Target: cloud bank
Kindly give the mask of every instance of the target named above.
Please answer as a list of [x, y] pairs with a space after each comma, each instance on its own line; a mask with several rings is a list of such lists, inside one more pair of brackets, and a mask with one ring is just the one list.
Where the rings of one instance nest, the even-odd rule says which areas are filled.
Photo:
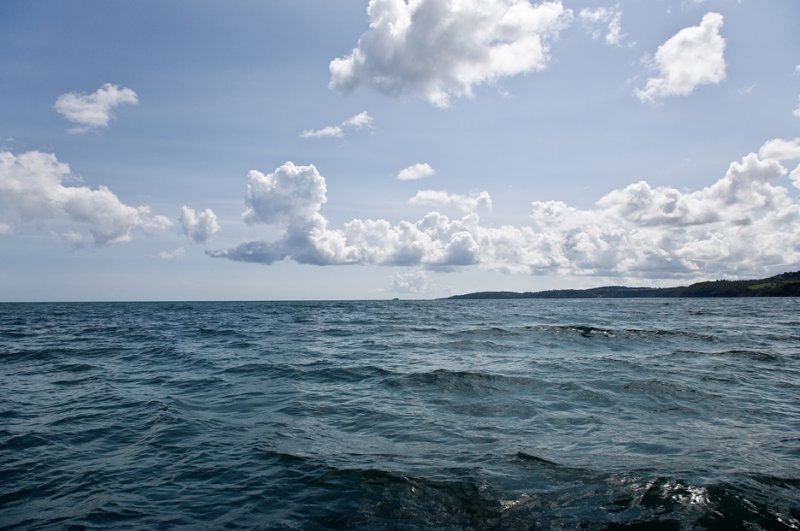
[[12, 228], [34, 227], [50, 221], [65, 221], [88, 227], [88, 235], [72, 230], [61, 233], [61, 238], [77, 247], [90, 240], [99, 245], [103, 245], [129, 241], [136, 230], [151, 233], [168, 227], [171, 223], [167, 217], [151, 214], [148, 206], [129, 206], [121, 202], [105, 185], [93, 190], [85, 186], [68, 186], [63, 182], [79, 180], [70, 174], [69, 165], [59, 162], [53, 154], [32, 151], [16, 155], [7, 151], [0, 151], [0, 217], [3, 225]]
[[93, 93], [89, 94], [72, 92], [59, 95], [54, 107], [58, 113], [77, 125], [68, 131], [75, 133], [81, 133], [106, 127], [113, 116], [112, 111], [117, 107], [124, 105], [138, 105], [138, 95], [131, 89], [106, 83]]
[[653, 59], [647, 61], [658, 74], [654, 77], [649, 78], [644, 88], [635, 90], [635, 94], [641, 101], [652, 103], [665, 96], [685, 96], [691, 94], [698, 85], [718, 84], [726, 78], [726, 65], [724, 57], [725, 39], [719, 34], [723, 23], [723, 15], [710, 11], [702, 19], [700, 25], [684, 28], [660, 46]]
[[368, 8], [369, 30], [360, 37], [357, 45], [349, 55], [335, 59], [329, 64], [331, 89], [347, 93], [364, 84], [390, 96], [409, 95], [420, 97], [439, 107], [447, 107], [453, 97], [472, 97], [474, 87], [518, 74], [542, 70], [549, 64], [549, 45], [572, 19], [572, 12], [562, 6], [560, 1], [548, 1], [534, 6], [527, 0], [418, 0], [407, 2], [400, 0], [370, 0]]
[[[438, 270], [474, 265], [484, 269], [527, 274], [591, 275], [632, 278], [671, 278], [716, 275], [755, 275], [800, 264], [800, 207], [786, 188], [778, 183], [790, 173], [783, 163], [800, 160], [800, 138], [791, 140], [775, 139], [765, 143], [760, 150], [730, 164], [725, 175], [709, 186], [690, 192], [638, 182], [604, 195], [592, 209], [578, 209], [559, 201], [533, 201], [530, 226], [484, 227], [474, 211], [454, 220], [434, 210], [418, 220], [395, 223], [380, 219], [353, 219], [337, 229], [330, 228], [320, 209], [327, 199], [325, 180], [314, 166], [297, 166], [289, 162], [267, 175], [253, 170], [247, 190], [245, 220], [252, 224], [266, 223], [282, 229], [282, 236], [274, 241], [251, 241], [230, 249], [208, 252], [210, 256], [267, 264], [286, 259], [306, 264], [327, 265], [360, 264], [419, 267]], [[800, 189], [800, 165], [789, 176]]]

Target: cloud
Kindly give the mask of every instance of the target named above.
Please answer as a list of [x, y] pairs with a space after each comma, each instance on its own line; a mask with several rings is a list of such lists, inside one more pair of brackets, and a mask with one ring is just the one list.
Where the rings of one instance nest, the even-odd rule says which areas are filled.
[[397, 175], [397, 179], [403, 181], [416, 180], [431, 176], [435, 174], [435, 170], [427, 163], [416, 163], [401, 170]]
[[170, 260], [182, 258], [185, 256], [185, 250], [183, 247], [179, 247], [171, 251], [163, 251], [158, 254], [159, 258], [166, 260]]
[[250, 171], [245, 200], [247, 208], [242, 218], [249, 224], [265, 223], [285, 227], [304, 227], [319, 223], [319, 209], [327, 201], [325, 180], [313, 165], [298, 166], [289, 160], [272, 173], [266, 175], [256, 170]]
[[[250, 172], [245, 198], [246, 210], [242, 217], [248, 224], [270, 224], [282, 230], [281, 238], [270, 242], [260, 241], [247, 242], [231, 249], [207, 252], [210, 256], [268, 264], [289, 258], [304, 264], [326, 265], [333, 264], [371, 263], [385, 265], [410, 265], [422, 263], [432, 266], [466, 265], [476, 263], [477, 245], [469, 233], [439, 214], [429, 215], [415, 225], [404, 221], [395, 226], [384, 220], [352, 220], [336, 231], [328, 229], [328, 221], [319, 211], [327, 199], [326, 181], [313, 165], [302, 166], [287, 162], [268, 175], [255, 170]], [[445, 194], [441, 197], [455, 204], [472, 201], [477, 205], [488, 206], [490, 199], [485, 192], [472, 198]]]
[[[286, 259], [306, 264], [325, 265], [361, 264], [416, 267], [444, 271], [466, 266], [511, 273], [534, 274], [589, 275], [624, 278], [682, 278], [756, 275], [794, 267], [800, 262], [800, 205], [780, 182], [788, 176], [800, 188], [800, 165], [790, 174], [783, 163], [800, 161], [800, 140], [772, 139], [759, 150], [731, 163], [724, 175], [704, 188], [688, 192], [640, 181], [602, 196], [592, 208], [578, 209], [560, 201], [533, 201], [529, 226], [484, 227], [475, 211], [454, 219], [433, 210], [417, 221], [390, 222], [382, 219], [354, 219], [337, 228], [330, 228], [320, 210], [326, 199], [325, 180], [314, 167], [287, 163], [265, 178], [270, 186], [248, 187], [248, 217], [254, 223], [269, 223], [282, 229], [280, 238], [272, 241], [251, 241], [231, 249], [209, 252], [210, 256], [267, 264]], [[262, 205], [252, 214], [255, 204]]]
[[502, 78], [545, 69], [550, 61], [549, 45], [571, 21], [572, 11], [564, 8], [560, 1], [548, 1], [534, 6], [527, 0], [417, 0], [409, 2], [398, 0], [370, 0], [368, 8], [369, 30], [360, 37], [357, 45], [349, 55], [334, 59], [330, 64], [330, 88], [347, 94], [363, 84], [390, 96], [411, 95], [420, 97], [439, 107], [447, 107], [453, 97], [473, 97], [473, 88]]
[[106, 127], [113, 116], [111, 111], [122, 105], [138, 105], [138, 96], [132, 89], [106, 83], [93, 93], [89, 94], [72, 92], [59, 95], [54, 107], [58, 113], [77, 125], [68, 131], [75, 133], [81, 133]]
[[623, 35], [622, 34], [621, 20], [622, 10], [618, 4], [612, 7], [584, 8], [579, 12], [579, 17], [591, 35], [594, 40], [598, 39], [605, 32], [604, 39], [607, 45], [620, 46]]
[[635, 95], [643, 102], [654, 103], [657, 99], [667, 96], [683, 96], [691, 94], [698, 85], [718, 84], [726, 78], [726, 65], [724, 57], [725, 39], [719, 34], [723, 23], [723, 15], [709, 11], [702, 19], [700, 25], [684, 28], [660, 46], [653, 59], [648, 61], [653, 69], [658, 71], [658, 76], [649, 78], [644, 88], [634, 90]]
[[790, 174], [790, 179], [792, 180], [793, 184], [796, 188], [800, 189], [800, 164], [798, 164], [795, 168]]
[[330, 138], [328, 137], [338, 138], [342, 137], [344, 133], [340, 126], [327, 126], [322, 128], [314, 130], [304, 130], [300, 136], [307, 139], [310, 138]]
[[492, 206], [492, 201], [488, 192], [484, 191], [467, 196], [456, 194], [451, 194], [445, 191], [425, 190], [420, 190], [408, 202], [412, 205], [421, 206], [444, 207], [454, 207], [464, 212], [473, 212], [482, 207], [491, 210]]
[[51, 235], [75, 249], [79, 249], [84, 247], [88, 240], [87, 235], [79, 232], [70, 230], [62, 233], [59, 233], [55, 231], [51, 231]]
[[800, 159], [800, 136], [791, 140], [778, 138], [767, 141], [759, 150], [759, 157], [766, 160], [772, 160], [783, 161]]
[[372, 128], [373, 118], [366, 111], [357, 114], [347, 119], [340, 124], [335, 126], [328, 126], [314, 130], [306, 130], [301, 133], [301, 138], [323, 138], [330, 137], [339, 138], [344, 136], [345, 129], [349, 128], [360, 129], [365, 127]]
[[[800, 161], [800, 137], [788, 140], [778, 138], [770, 140], [763, 145], [759, 151], [759, 157], [766, 160], [774, 160], [779, 162], [794, 161]], [[790, 174], [789, 176], [795, 187], [800, 189], [800, 163]]]
[[752, 84], [748, 86], [739, 90], [739, 94], [744, 95], [750, 95], [756, 87], [756, 84]]
[[365, 111], [353, 116], [343, 122], [342, 126], [351, 126], [357, 128], [367, 127], [371, 127], [373, 122], [373, 118]]
[[412, 271], [414, 272], [392, 275], [391, 291], [399, 293], [420, 294], [430, 292], [433, 287], [433, 283], [424, 271]]
[[148, 206], [129, 206], [124, 204], [105, 185], [93, 190], [85, 186], [65, 186], [64, 182], [78, 179], [70, 174], [69, 165], [59, 162], [53, 154], [32, 151], [16, 155], [7, 151], [0, 151], [0, 217], [6, 226], [14, 228], [35, 227], [49, 221], [67, 222], [88, 226], [89, 235], [71, 230], [60, 235], [63, 239], [74, 245], [80, 245], [89, 238], [97, 245], [103, 245], [129, 241], [136, 230], [151, 233], [168, 227], [171, 223], [165, 216], [152, 215]]
[[195, 210], [187, 206], [182, 206], [179, 218], [183, 233], [194, 242], [203, 244], [209, 241], [210, 238], [220, 230], [216, 215], [211, 209], [206, 209], [198, 214]]

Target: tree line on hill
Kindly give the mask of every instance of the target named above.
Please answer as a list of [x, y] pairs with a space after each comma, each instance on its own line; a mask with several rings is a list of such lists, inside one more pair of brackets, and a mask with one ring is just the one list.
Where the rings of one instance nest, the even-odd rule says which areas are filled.
[[521, 292], [495, 291], [477, 292], [453, 296], [448, 299], [529, 299], [590, 298], [666, 298], [689, 297], [795, 297], [800, 296], [800, 270], [758, 280], [720, 280], [695, 283], [690, 285], [664, 288], [644, 287], [608, 286], [586, 289], [565, 289], [534, 292]]

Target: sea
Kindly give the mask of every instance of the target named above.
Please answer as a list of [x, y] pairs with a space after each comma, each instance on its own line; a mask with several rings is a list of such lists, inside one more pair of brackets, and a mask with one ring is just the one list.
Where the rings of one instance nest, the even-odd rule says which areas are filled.
[[0, 303], [0, 529], [722, 529], [800, 529], [800, 299], [633, 299], [291, 302]]

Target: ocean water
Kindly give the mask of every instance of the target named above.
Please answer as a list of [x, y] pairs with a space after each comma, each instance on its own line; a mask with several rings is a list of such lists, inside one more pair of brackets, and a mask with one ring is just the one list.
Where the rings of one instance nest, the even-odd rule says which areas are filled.
[[0, 527], [4, 528], [493, 529], [800, 529], [800, 299], [688, 299], [684, 300], [588, 300], [167, 303], [0, 304]]

